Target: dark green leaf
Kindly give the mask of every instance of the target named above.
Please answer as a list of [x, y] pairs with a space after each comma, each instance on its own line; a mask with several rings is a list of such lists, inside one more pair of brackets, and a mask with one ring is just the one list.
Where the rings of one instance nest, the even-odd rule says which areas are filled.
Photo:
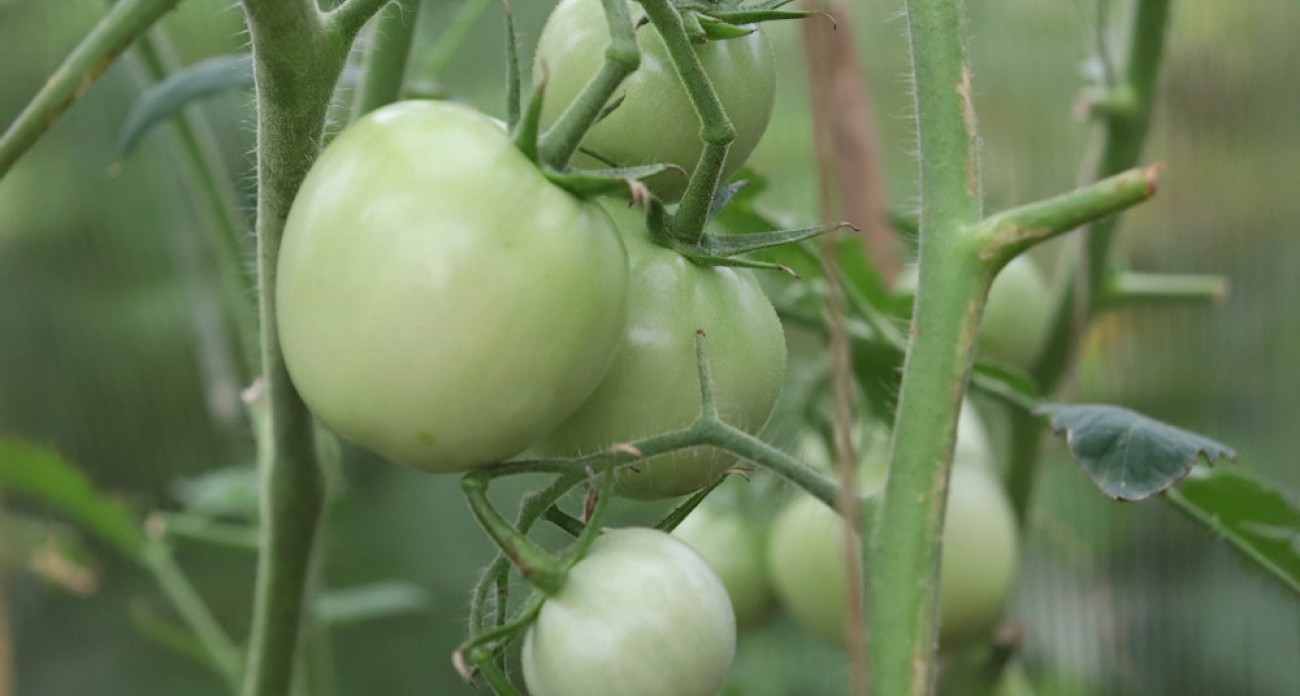
[[318, 598], [314, 608], [317, 618], [326, 624], [335, 625], [355, 623], [376, 619], [422, 612], [428, 607], [429, 601], [428, 593], [422, 588], [408, 583], [393, 581], [387, 581], [327, 591]]
[[1209, 464], [1221, 458], [1236, 459], [1235, 451], [1211, 439], [1158, 421], [1131, 410], [1109, 405], [1075, 405], [1045, 404], [1034, 412], [1050, 416], [1052, 431], [1065, 434], [1070, 452], [1104, 493], [1119, 500], [1141, 500], [1161, 491], [1186, 476], [1202, 456]]
[[122, 504], [95, 490], [82, 473], [54, 450], [17, 439], [0, 439], [0, 484], [7, 492], [21, 494], [35, 498], [64, 514], [132, 559], [140, 562], [146, 541], [136, 516]]
[[213, 57], [186, 67], [144, 90], [136, 100], [119, 134], [118, 149], [120, 157], [126, 157], [154, 125], [172, 118], [193, 101], [227, 91], [252, 89], [254, 82], [252, 57], [246, 53]]
[[1235, 548], [1294, 592], [1300, 595], [1300, 505], [1297, 500], [1241, 468], [1212, 469], [1197, 467], [1178, 487], [1169, 489], [1165, 496], [1173, 505]]

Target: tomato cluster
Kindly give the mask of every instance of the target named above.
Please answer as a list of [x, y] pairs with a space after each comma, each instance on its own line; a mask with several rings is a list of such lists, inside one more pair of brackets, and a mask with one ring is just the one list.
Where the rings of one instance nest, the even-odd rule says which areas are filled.
[[[697, 332], [707, 333], [718, 411], [729, 424], [755, 433], [766, 424], [784, 380], [786, 351], [781, 323], [750, 269], [698, 265], [652, 240], [645, 215], [589, 200], [562, 188], [498, 122], [467, 107], [443, 102], [403, 102], [376, 110], [345, 129], [322, 154], [301, 187], [286, 223], [279, 263], [276, 300], [281, 346], [290, 376], [311, 411], [335, 432], [392, 460], [434, 472], [464, 471], [503, 461], [526, 450], [544, 456], [567, 457], [607, 451], [613, 446], [687, 426], [700, 415], [701, 396], [694, 345]], [[534, 696], [624, 693], [705, 696], [721, 690], [735, 650], [735, 618], [721, 580], [689, 546], [665, 533], [644, 528], [604, 532], [550, 592], [524, 642], [524, 677]], [[619, 107], [586, 133], [578, 166], [671, 164], [689, 172], [701, 155], [700, 123], [657, 31], [637, 23], [643, 64], [625, 83]], [[724, 176], [734, 172], [758, 141], [772, 111], [774, 72], [767, 41], [757, 32], [695, 47], [739, 136], [726, 158]], [[537, 76], [546, 80], [541, 126], [552, 124], [600, 67], [610, 35], [600, 0], [565, 0], [554, 11], [537, 49]], [[659, 455], [619, 471], [615, 491], [626, 497], [656, 499], [691, 493], [715, 481], [734, 459], [704, 446]], [[671, 204], [685, 187], [680, 172], [667, 172], [646, 182], [660, 200]]]

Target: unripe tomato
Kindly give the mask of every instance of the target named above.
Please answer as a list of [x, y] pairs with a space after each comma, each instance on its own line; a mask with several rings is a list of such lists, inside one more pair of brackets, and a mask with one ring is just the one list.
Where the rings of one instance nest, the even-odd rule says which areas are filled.
[[[627, 322], [616, 360], [601, 384], [575, 414], [539, 442], [538, 450], [546, 456], [569, 457], [607, 450], [611, 446], [686, 427], [698, 417], [701, 405], [694, 344], [696, 329], [704, 329], [719, 413], [725, 422], [752, 433], [760, 431], [771, 413], [783, 384], [786, 356], [784, 336], [780, 321], [751, 271], [739, 268], [698, 266], [671, 250], [651, 242], [642, 217], [625, 210], [610, 209], [624, 235], [630, 266]], [[697, 490], [715, 479], [735, 460], [731, 454], [703, 445], [653, 457], [620, 470], [615, 489], [626, 498], [649, 499], [671, 497]]]
[[280, 337], [290, 377], [313, 412], [340, 435], [392, 459], [432, 471], [456, 471], [501, 460], [521, 451], [567, 417], [594, 389], [613, 360], [626, 313], [627, 262], [619, 236], [600, 206], [580, 200], [550, 183], [515, 146], [495, 121], [466, 107], [440, 102], [405, 102], [379, 109], [347, 128], [324, 151], [304, 181], [287, 219], [279, 264], [277, 296]]
[[[990, 289], [978, 336], [979, 356], [1026, 370], [1032, 369], [1045, 340], [1052, 309], [1051, 298], [1046, 282], [1032, 259], [1022, 255], [1009, 262], [997, 275]], [[917, 267], [907, 266], [897, 279], [896, 291], [904, 296], [915, 294], [917, 279]]]
[[767, 531], [764, 526], [746, 517], [741, 510], [719, 509], [706, 502], [691, 513], [673, 532], [674, 536], [686, 542], [702, 557], [719, 576], [730, 598], [738, 627], [744, 628], [756, 625], [767, 616], [774, 600], [767, 570]]
[[991, 286], [979, 334], [979, 351], [986, 357], [1026, 370], [1032, 369], [1045, 340], [1052, 309], [1051, 298], [1046, 282], [1031, 258], [1022, 255], [1015, 258], [1000, 271]]
[[[640, 68], [625, 80], [618, 92], [626, 95], [621, 105], [587, 133], [582, 145], [623, 167], [663, 163], [676, 165], [693, 172], [703, 150], [700, 121], [658, 32], [647, 23], [636, 30], [642, 56]], [[737, 135], [729, 149], [723, 172], [724, 179], [736, 171], [754, 149], [768, 124], [775, 100], [775, 69], [769, 45], [761, 30], [743, 37], [696, 44], [694, 48]], [[535, 58], [534, 81], [545, 79], [546, 89], [542, 117], [544, 127], [552, 125], [602, 67], [611, 38], [601, 0], [562, 0], [549, 18], [540, 37]], [[669, 202], [678, 199], [686, 187], [686, 177], [667, 171], [648, 180], [652, 192]], [[591, 157], [581, 157], [576, 161], [584, 167], [607, 167]], [[628, 3], [634, 21], [645, 15], [638, 4]]]
[[526, 634], [522, 655], [524, 677], [531, 696], [713, 696], [721, 691], [735, 654], [735, 623], [725, 588], [706, 562], [681, 541], [664, 532], [640, 527], [607, 531], [596, 540], [586, 556], [573, 566], [562, 589], [544, 602], [536, 621]]
[[[964, 459], [955, 461], [951, 476], [945, 522], [940, 583], [941, 643], [954, 647], [991, 629], [1012, 589], [1018, 557], [1017, 528], [1008, 498], [987, 462]], [[843, 641], [846, 606], [844, 525], [838, 513], [803, 493], [788, 503], [773, 525], [769, 558], [772, 582], [783, 605], [807, 629], [831, 642]], [[870, 471], [873, 463], [867, 462], [860, 477], [872, 487], [883, 485], [883, 478]], [[855, 535], [853, 548], [860, 548]]]

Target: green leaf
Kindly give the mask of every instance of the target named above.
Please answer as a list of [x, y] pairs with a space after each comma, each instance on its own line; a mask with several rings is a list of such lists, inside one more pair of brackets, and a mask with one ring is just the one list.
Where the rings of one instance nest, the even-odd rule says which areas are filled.
[[1300, 502], [1241, 468], [1211, 469], [1197, 466], [1183, 483], [1166, 491], [1165, 498], [1178, 509], [1231, 545], [1293, 592], [1300, 594]]
[[314, 612], [318, 619], [329, 625], [340, 625], [421, 612], [427, 609], [429, 602], [427, 590], [409, 583], [394, 581], [385, 581], [342, 589], [331, 590], [324, 593], [315, 601]]
[[257, 519], [259, 510], [259, 474], [255, 465], [240, 465], [214, 470], [179, 482], [176, 486], [175, 495], [187, 511], [208, 517], [253, 520]]
[[1036, 413], [1050, 416], [1052, 431], [1065, 435], [1070, 452], [1104, 493], [1115, 499], [1135, 501], [1144, 499], [1167, 488], [1187, 475], [1202, 457], [1210, 464], [1221, 458], [1236, 459], [1236, 452], [1222, 444], [1197, 434], [1177, 428], [1128, 409], [1107, 405], [1073, 405], [1047, 404], [1035, 409]]
[[137, 517], [119, 502], [95, 490], [83, 474], [54, 450], [18, 439], [2, 439], [0, 443], [0, 484], [7, 492], [25, 495], [35, 498], [64, 514], [132, 559], [141, 562], [146, 541]]
[[228, 91], [253, 89], [254, 81], [252, 57], [248, 54], [233, 54], [213, 57], [186, 67], [142, 91], [127, 117], [118, 138], [119, 156], [125, 158], [155, 125], [178, 115], [184, 107], [196, 100]]

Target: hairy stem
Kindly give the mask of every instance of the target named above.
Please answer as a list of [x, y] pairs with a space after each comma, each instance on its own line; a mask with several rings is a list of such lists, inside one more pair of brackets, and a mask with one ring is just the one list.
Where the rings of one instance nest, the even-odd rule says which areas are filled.
[[640, 64], [641, 56], [634, 30], [625, 0], [602, 0], [612, 41], [605, 52], [605, 61], [601, 69], [584, 88], [575, 100], [561, 115], [540, 141], [540, 155], [543, 162], [556, 169], [564, 169], [589, 129], [594, 125], [614, 93], [626, 77], [636, 71]]
[[713, 198], [720, 183], [722, 170], [729, 147], [736, 137], [735, 128], [729, 119], [698, 57], [682, 22], [681, 16], [668, 0], [639, 0], [655, 29], [659, 32], [701, 123], [700, 136], [704, 144], [703, 152], [693, 171], [670, 230], [676, 239], [697, 244], [703, 236]]
[[325, 506], [326, 488], [318, 464], [313, 435], [313, 419], [288, 376], [278, 336], [275, 296], [278, 254], [290, 205], [321, 146], [327, 109], [357, 29], [384, 3], [379, 0], [349, 0], [328, 15], [322, 15], [314, 0], [243, 0], [253, 49], [257, 102], [257, 261], [263, 377], [268, 405], [268, 437], [260, 444], [262, 477], [262, 534], [250, 651], [243, 692], [248, 696], [282, 696], [291, 692], [313, 583], [316, 537]]
[[978, 146], [962, 4], [944, 0], [908, 0], [907, 11], [915, 85], [921, 162], [921, 217], [918, 289], [895, 426], [890, 470], [882, 504], [863, 550], [871, 553], [869, 618], [872, 634], [889, 640], [870, 640], [872, 694], [924, 696], [933, 689], [938, 617], [937, 605], [940, 550], [949, 473], [956, 434], [956, 423], [970, 370], [979, 319], [992, 274], [990, 265], [980, 262], [977, 238], [963, 231], [980, 217]]

